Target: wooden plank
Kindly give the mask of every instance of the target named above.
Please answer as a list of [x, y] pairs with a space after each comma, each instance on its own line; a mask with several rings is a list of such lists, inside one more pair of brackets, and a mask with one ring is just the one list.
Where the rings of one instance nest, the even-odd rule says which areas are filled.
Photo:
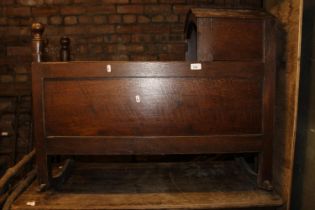
[[[138, 62], [134, 61], [130, 62], [116, 61], [103, 61], [95, 62], [89, 61], [91, 62], [55, 62], [33, 63], [32, 68], [34, 72], [42, 71], [43, 73], [42, 77], [46, 79], [49, 78], [60, 78], [64, 79], [75, 78], [111, 78], [120, 77], [124, 78], [129, 77], [201, 77], [213, 77], [220, 78], [237, 76], [239, 78], [260, 80], [264, 73], [264, 64], [261, 62], [246, 62], [228, 61], [224, 62], [220, 61], [216, 62], [202, 62], [202, 69], [198, 71], [191, 71], [191, 63], [187, 62]], [[111, 66], [110, 72], [107, 71], [107, 65]]]
[[303, 1], [301, 0], [292, 1], [288, 0], [281, 1], [273, 0], [267, 0], [264, 2], [266, 10], [267, 10], [277, 18], [279, 27], [278, 34], [277, 49], [278, 51], [277, 68], [278, 66], [276, 100], [276, 119], [275, 140], [273, 146], [275, 148], [273, 156], [274, 165], [273, 170], [273, 175], [274, 179], [273, 184], [277, 191], [280, 193], [286, 204], [284, 205], [282, 209], [290, 209], [291, 192], [292, 184], [292, 174], [294, 163], [294, 155], [296, 135], [296, 130], [298, 99], [299, 79], [300, 69], [300, 60], [301, 34], [303, 6]]
[[[263, 27], [265, 20], [261, 20], [253, 19], [250, 20], [244, 19], [245, 20], [225, 19], [218, 18], [211, 20], [211, 25], [212, 31], [210, 32], [212, 39], [211, 39], [213, 51], [212, 52], [213, 56], [213, 60], [218, 61], [236, 60], [251, 61], [261, 61], [264, 56], [263, 46], [269, 44], [265, 41], [266, 37], [264, 37]], [[204, 22], [200, 24], [200, 27], [209, 27], [209, 23]], [[204, 43], [200, 43], [199, 47], [203, 48]], [[204, 60], [201, 56], [200, 60]], [[245, 31], [247, 33], [241, 33]], [[210, 46], [204, 46], [208, 48]]]
[[[191, 137], [187, 136], [177, 137], [64, 137], [46, 138], [46, 148], [48, 154], [65, 154], [69, 155], [82, 154], [91, 154], [95, 155], [110, 154], [114, 155], [121, 154], [191, 154], [222, 153], [235, 152], [233, 153], [242, 152], [258, 152], [261, 150], [262, 146], [263, 135], [242, 135], [228, 136], [222, 135], [224, 136], [199, 136]], [[73, 145], [77, 145], [74, 148]]]
[[[256, 185], [255, 178], [251, 177], [238, 165], [233, 161], [217, 162], [205, 161], [195, 162], [159, 163], [121, 163], [109, 164], [92, 163], [86, 164], [81, 163], [76, 166], [73, 174], [67, 182], [55, 190], [42, 193], [37, 192], [37, 184], [35, 183], [16, 201], [11, 210], [33, 210], [37, 209], [46, 210], [77, 209], [77, 210], [100, 209], [204, 209], [241, 208], [272, 207], [281, 205], [282, 202], [279, 196], [273, 193], [256, 189]], [[35, 206], [26, 206], [27, 201], [35, 201]]]
[[212, 17], [217, 17], [221, 18], [222, 16], [226, 18], [264, 18], [269, 15], [268, 14], [268, 13], [263, 12], [259, 12], [255, 10], [251, 10], [241, 9], [237, 10], [233, 9], [223, 9], [225, 10], [219, 9], [199, 8], [194, 8], [190, 11], [197, 17], [203, 18]]
[[232, 78], [184, 78], [173, 77], [165, 78], [140, 78], [78, 79], [71, 81], [54, 80], [44, 82], [45, 135], [49, 136], [113, 136], [117, 137], [124, 136], [177, 136], [234, 135], [257, 134], [262, 133], [262, 81]]

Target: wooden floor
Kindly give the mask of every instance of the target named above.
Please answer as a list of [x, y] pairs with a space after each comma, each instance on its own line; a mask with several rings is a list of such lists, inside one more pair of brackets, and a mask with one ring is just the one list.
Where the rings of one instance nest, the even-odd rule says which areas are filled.
[[[272, 207], [281, 205], [282, 201], [276, 194], [256, 189], [255, 184], [255, 179], [251, 177], [237, 164], [233, 161], [229, 161], [224, 164], [217, 162], [202, 161], [198, 162], [166, 163], [134, 163], [130, 164], [122, 163], [108, 164], [101, 163], [76, 163], [76, 164], [71, 176], [63, 186], [53, 191], [41, 193], [37, 192], [37, 186], [34, 182], [31, 187], [19, 197], [11, 209], [15, 210], [61, 210], [120, 209], [228, 209], [232, 208], [245, 209], [268, 209], [263, 207]], [[34, 206], [27, 205], [29, 202], [34, 202]]]

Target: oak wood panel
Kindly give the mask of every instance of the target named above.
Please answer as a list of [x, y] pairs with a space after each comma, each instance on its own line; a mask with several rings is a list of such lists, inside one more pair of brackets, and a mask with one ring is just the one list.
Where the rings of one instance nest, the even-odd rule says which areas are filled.
[[264, 20], [258, 19], [221, 19], [220, 18], [212, 20], [212, 33], [211, 33], [213, 48], [213, 60], [256, 60], [258, 61], [263, 59], [264, 25]]
[[234, 134], [253, 134], [261, 132], [262, 90], [262, 81], [227, 78], [223, 79], [195, 78], [156, 78], [133, 78], [95, 79], [90, 80], [84, 79], [57, 81], [45, 81], [44, 86], [45, 127], [47, 136], [172, 136]]
[[270, 14], [260, 11], [238, 10], [223, 10], [203, 8], [199, 8], [191, 10], [187, 16], [185, 28], [186, 34], [188, 41], [188, 51], [186, 56], [188, 60], [209, 61], [263, 61], [266, 54], [265, 47], [267, 43], [266, 39], [269, 39], [267, 32], [272, 29], [268, 24], [266, 28], [266, 22], [273, 19]]
[[[39, 159], [39, 182], [49, 185], [48, 155], [69, 154], [101, 155], [153, 154], [192, 154], [217, 153], [264, 152], [263, 144], [270, 138], [270, 130], [265, 130], [266, 126], [272, 119], [264, 112], [272, 103], [269, 92], [273, 90], [272, 81], [266, 76], [265, 65], [260, 62], [225, 62], [201, 63], [202, 70], [194, 71], [190, 70], [190, 63], [182, 62], [117, 62], [105, 61], [99, 62], [41, 63], [33, 64], [33, 88], [35, 120], [35, 124], [37, 144], [41, 156], [46, 156]], [[140, 96], [140, 101], [136, 101], [136, 96]], [[268, 170], [264, 164], [263, 170]], [[108, 72], [108, 64], [111, 68]]]

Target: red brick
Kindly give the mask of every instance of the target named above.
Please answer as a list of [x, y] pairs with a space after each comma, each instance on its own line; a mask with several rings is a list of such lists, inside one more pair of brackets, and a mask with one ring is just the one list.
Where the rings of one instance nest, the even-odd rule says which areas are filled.
[[0, 20], [0, 25], [6, 25], [7, 23], [7, 18], [3, 17], [1, 17]]
[[111, 45], [107, 45], [106, 48], [106, 52], [111, 53], [118, 53], [120, 49], [120, 53], [121, 51], [122, 50], [126, 51], [126, 45], [123, 45], [119, 47], [117, 44], [109, 44]]
[[58, 5], [59, 4], [64, 5], [69, 4], [73, 1], [71, 0], [45, 0], [45, 3], [48, 4], [54, 4]]
[[93, 16], [79, 16], [79, 18], [78, 19], [80, 24], [89, 24], [93, 22]]
[[84, 36], [80, 37], [77, 37], [76, 42], [75, 44], [79, 44], [77, 45], [82, 44], [87, 44], [88, 42], [86, 37]]
[[95, 16], [93, 17], [94, 23], [99, 24], [103, 24], [107, 22], [107, 20], [106, 16]]
[[101, 27], [90, 27], [88, 33], [95, 34], [103, 34], [114, 33], [115, 31], [115, 27], [111, 25], [105, 25]]
[[16, 75], [15, 81], [18, 82], [27, 82], [29, 80], [28, 75], [23, 74], [21, 75]]
[[99, 45], [95, 44], [89, 44], [88, 49], [90, 52], [94, 54], [95, 53], [102, 53], [103, 51], [103, 47]]
[[187, 14], [187, 12], [193, 7], [190, 5], [174, 5], [173, 8], [174, 13], [179, 14]]
[[6, 83], [13, 82], [14, 79], [12, 75], [2, 75], [0, 76], [1, 82]]
[[149, 6], [145, 6], [145, 8], [144, 12], [147, 14], [161, 14], [170, 13], [171, 11], [171, 5], [147, 5]]
[[186, 4], [186, 0], [160, 0], [159, 2], [163, 4], [165, 3], [166, 4]]
[[[5, 34], [4, 35], [9, 37], [14, 36], [29, 36], [31, 32], [29, 25], [28, 27], [27, 27], [7, 26], [4, 31], [6, 32], [1, 34]], [[0, 31], [1, 33], [1, 29], [0, 27]]]
[[129, 56], [128, 55], [119, 53], [119, 54], [112, 55], [108, 58], [111, 60], [118, 61], [128, 61], [129, 60]]
[[161, 33], [169, 33], [170, 31], [170, 26], [165, 24], [146, 24], [141, 26], [143, 32], [144, 30], [147, 33], [154, 33], [152, 34]]
[[129, 0], [103, 0], [101, 1], [105, 4], [125, 4], [129, 3]]
[[62, 17], [58, 16], [52, 16], [54, 17], [50, 17], [49, 21], [50, 19], [50, 24], [57, 25], [58, 25], [62, 24], [62, 20], [63, 22]]
[[61, 36], [59, 35], [64, 33], [65, 29], [58, 26], [54, 26], [52, 25], [48, 27], [46, 27], [45, 32], [45, 34], [49, 34], [51, 36]]
[[181, 43], [179, 44], [168, 44], [168, 52], [172, 53], [181, 52], [185, 52], [187, 49], [187, 45], [185, 43]]
[[150, 22], [150, 18], [146, 16], [145, 16], [141, 15], [143, 16], [138, 16], [137, 21], [138, 19], [138, 23], [149, 23]]
[[167, 15], [166, 17], [166, 21], [169, 22], [178, 22], [179, 18], [177, 15]]
[[32, 14], [35, 16], [48, 16], [55, 15], [59, 14], [59, 9], [55, 7], [33, 7], [32, 10]]
[[85, 45], [80, 45], [79, 47], [78, 45], [77, 51], [82, 54], [86, 54], [88, 51], [87, 46]]
[[175, 42], [184, 42], [185, 38], [184, 34], [182, 33], [178, 33], [174, 34], [170, 34], [168, 39], [170, 40], [168, 41]]
[[77, 4], [89, 4], [87, 5], [95, 4], [99, 4], [100, 2], [100, 0], [74, 0], [74, 2], [72, 3]]
[[85, 8], [83, 7], [67, 6], [69, 7], [62, 7], [61, 10], [61, 14], [64, 15], [74, 15], [83, 14], [85, 12]]
[[77, 18], [76, 16], [66, 16], [64, 19], [64, 23], [67, 25], [74, 25], [78, 23]]
[[28, 27], [34, 22], [32, 18], [31, 17], [27, 17], [27, 18], [20, 19], [20, 21], [19, 25], [22, 26], [28, 26]]
[[168, 51], [168, 47], [164, 44], [147, 44], [146, 46], [146, 50], [149, 52], [154, 52], [154, 54], [159, 53], [165, 53], [163, 52], [167, 53]]
[[17, 74], [23, 74], [28, 72], [28, 68], [25, 66], [16, 66], [14, 69]]
[[117, 13], [122, 14], [142, 14], [144, 10], [144, 9], [143, 5], [121, 5], [123, 6], [118, 6], [117, 9]]
[[164, 53], [159, 55], [159, 60], [164, 61], [181, 61], [185, 60], [185, 56], [184, 53], [176, 53], [178, 54], [172, 53]]
[[47, 24], [48, 22], [48, 20], [47, 16], [39, 16], [37, 17], [36, 18], [35, 16], [34, 21], [39, 22], [43, 24]]
[[153, 17], [152, 18], [152, 22], [163, 22], [164, 20], [164, 16], [162, 15], [157, 15]]
[[121, 23], [121, 16], [119, 15], [110, 15], [108, 19], [109, 23]]
[[158, 43], [166, 42], [170, 40], [169, 37], [169, 35], [167, 34], [156, 34], [152, 36], [152, 40], [155, 42], [160, 42]]
[[4, 9], [4, 15], [7, 16], [11, 17], [12, 16], [17, 17], [21, 17], [30, 16], [31, 12], [31, 11], [30, 7], [9, 7]]
[[122, 53], [131, 52], [135, 53], [138, 52], [136, 53], [142, 52], [144, 51], [144, 47], [142, 45], [138, 44], [124, 45], [126, 44], [111, 44], [113, 45], [108, 45], [107, 50], [108, 52], [113, 53], [118, 52]]
[[219, 5], [224, 6], [225, 5], [225, 1], [227, 0], [216, 0], [215, 3], [216, 6], [221, 6]]
[[178, 16], [180, 17], [179, 21], [180, 23], [184, 24], [186, 22], [186, 18], [187, 18], [186, 14], [182, 14]]
[[65, 27], [64, 29], [64, 33], [67, 35], [72, 35], [87, 34], [88, 32], [88, 27], [78, 26], [68, 26], [70, 27]]
[[151, 36], [150, 34], [132, 34], [132, 42], [140, 42], [138, 43], [142, 42], [140, 43], [146, 42], [150, 42], [152, 41]]
[[15, 0], [1, 0], [0, 3], [0, 5], [13, 5], [15, 2]]
[[24, 55], [31, 55], [31, 51], [30, 47], [26, 46], [28, 47], [7, 47], [7, 55], [9, 56]]
[[113, 5], [104, 5], [106, 6], [102, 5], [104, 6], [91, 6], [86, 8], [87, 13], [94, 14], [112, 14], [116, 12], [115, 10], [115, 6]]
[[103, 40], [103, 36], [93, 36], [95, 37], [91, 37], [87, 39], [87, 43], [102, 43], [104, 39]]
[[110, 25], [106, 25], [101, 27], [85, 26], [87, 27], [77, 26], [65, 27], [65, 33], [70, 35], [87, 34], [91, 35], [96, 34], [107, 34], [114, 33], [115, 30], [114, 26]]
[[7, 19], [7, 24], [9, 25], [16, 26], [14, 25], [19, 25], [20, 21], [18, 19], [14, 18], [11, 18]]
[[23, 5], [31, 6], [40, 5], [44, 4], [44, 0], [17, 0], [17, 3]]
[[137, 22], [136, 21], [136, 16], [134, 15], [124, 15], [123, 18], [123, 22], [128, 24], [133, 23]]
[[144, 49], [143, 45], [135, 44], [131, 44], [133, 45], [128, 45], [127, 50], [130, 52], [139, 52], [137, 53], [142, 52], [144, 51]]
[[171, 32], [174, 33], [184, 33], [184, 24], [175, 24], [177, 25], [174, 24], [171, 28]]
[[147, 4], [158, 3], [158, 0], [131, 0], [131, 3], [134, 4], [141, 4], [139, 3], [143, 4]]
[[116, 28], [116, 33], [140, 33], [144, 31], [142, 27], [143, 26], [137, 25], [117, 25]]
[[114, 34], [110, 36], [108, 40], [109, 42], [114, 43], [129, 43], [131, 40], [131, 38], [129, 34], [122, 34], [116, 35], [118, 34]]
[[224, 5], [227, 7], [233, 7], [234, 5], [234, 0], [225, 0]]
[[130, 60], [137, 61], [154, 61], [158, 60], [158, 56], [156, 55], [146, 55], [148, 54], [144, 55], [137, 55], [134, 54], [130, 55]]

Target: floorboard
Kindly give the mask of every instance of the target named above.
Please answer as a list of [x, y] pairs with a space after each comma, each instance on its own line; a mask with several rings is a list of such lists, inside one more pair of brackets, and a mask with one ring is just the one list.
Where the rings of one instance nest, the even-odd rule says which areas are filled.
[[[207, 161], [200, 161], [199, 162], [159, 163], [76, 163], [72, 174], [65, 184], [56, 189], [41, 193], [37, 192], [37, 186], [35, 182], [17, 200], [12, 207], [12, 210], [74, 210], [109, 209], [226, 209], [271, 209], [282, 204], [281, 198], [273, 192], [268, 192], [257, 189], [255, 183], [255, 178], [250, 175], [246, 172], [234, 161], [215, 162]], [[34, 202], [34, 206], [27, 205], [28, 202]]]

